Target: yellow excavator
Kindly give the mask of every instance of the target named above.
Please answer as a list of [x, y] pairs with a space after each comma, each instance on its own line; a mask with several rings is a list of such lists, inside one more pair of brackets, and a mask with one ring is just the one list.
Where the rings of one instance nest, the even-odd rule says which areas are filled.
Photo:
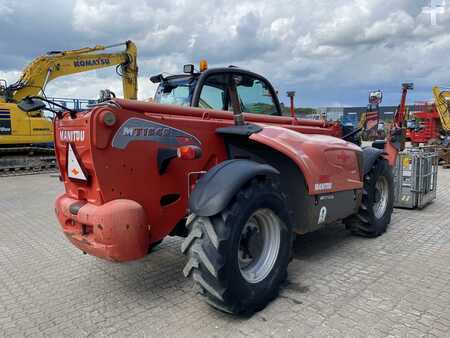
[[449, 138], [450, 130], [450, 89], [442, 89], [438, 86], [434, 86], [432, 90], [435, 100], [435, 107], [438, 114], [441, 123], [439, 131], [443, 138], [441, 146], [439, 148], [439, 157], [444, 167], [449, 168], [450, 166], [450, 136]]
[[[50, 52], [37, 58], [26, 67], [18, 81], [8, 86], [5, 80], [0, 80], [0, 174], [19, 171], [32, 172], [55, 166], [53, 151], [53, 127], [52, 120], [44, 116], [42, 111], [27, 113], [21, 110], [17, 105], [19, 101], [27, 97], [45, 95], [45, 88], [48, 83], [56, 78], [69, 75], [109, 67], [116, 66], [117, 73], [122, 77], [124, 98], [137, 99], [137, 76], [138, 72], [137, 59], [137, 47], [131, 40], [123, 43], [108, 46], [98, 45], [92, 48], [84, 48], [76, 50]], [[108, 53], [102, 53], [103, 50], [125, 45], [125, 51]]]
[[450, 90], [446, 89], [442, 91], [440, 87], [436, 86], [432, 89], [435, 99], [436, 110], [439, 114], [440, 119], [442, 127], [446, 132], [450, 132]]

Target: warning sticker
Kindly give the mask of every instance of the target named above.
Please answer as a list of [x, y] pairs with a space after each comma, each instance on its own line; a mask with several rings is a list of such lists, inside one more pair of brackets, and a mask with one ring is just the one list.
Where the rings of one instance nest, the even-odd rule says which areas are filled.
[[68, 177], [74, 179], [78, 180], [87, 181], [87, 178], [81, 166], [73, 148], [72, 144], [69, 144], [68, 155], [68, 166], [67, 164]]

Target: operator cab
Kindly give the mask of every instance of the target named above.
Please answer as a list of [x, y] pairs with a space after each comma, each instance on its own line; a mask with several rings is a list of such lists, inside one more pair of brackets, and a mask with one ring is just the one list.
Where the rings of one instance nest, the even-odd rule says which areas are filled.
[[232, 96], [235, 89], [237, 100], [239, 101], [238, 106], [242, 112], [277, 116], [281, 115], [281, 108], [275, 91], [269, 81], [260, 75], [235, 67], [207, 69], [203, 61], [200, 66], [200, 71], [195, 73], [193, 65], [184, 65], [185, 74], [177, 75], [173, 75], [165, 77], [161, 74], [151, 77], [151, 81], [159, 84], [158, 88], [155, 95], [154, 102], [164, 104], [173, 104], [183, 106], [187, 106], [218, 110], [233, 111]]

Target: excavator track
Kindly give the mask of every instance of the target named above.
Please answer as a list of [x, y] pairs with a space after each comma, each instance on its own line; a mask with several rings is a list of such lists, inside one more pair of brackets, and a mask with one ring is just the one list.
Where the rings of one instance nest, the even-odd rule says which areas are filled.
[[54, 153], [54, 149], [42, 147], [26, 146], [28, 147], [16, 147], [0, 148], [0, 177], [11, 176], [16, 176], [37, 174], [55, 172], [57, 171], [56, 160]]

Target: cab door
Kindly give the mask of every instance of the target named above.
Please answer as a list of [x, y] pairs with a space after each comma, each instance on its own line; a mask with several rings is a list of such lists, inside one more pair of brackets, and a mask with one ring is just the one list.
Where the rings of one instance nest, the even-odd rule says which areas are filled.
[[236, 90], [242, 112], [256, 114], [277, 116], [281, 115], [275, 102], [273, 94], [268, 84], [265, 80], [249, 75], [234, 74], [233, 79], [236, 85]]

